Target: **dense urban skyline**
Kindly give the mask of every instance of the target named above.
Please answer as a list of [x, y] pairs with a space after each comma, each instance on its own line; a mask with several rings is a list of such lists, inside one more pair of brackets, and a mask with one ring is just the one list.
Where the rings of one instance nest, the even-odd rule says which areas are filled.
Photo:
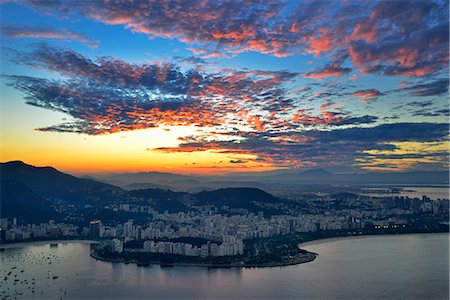
[[1, 161], [20, 159], [33, 165], [50, 165], [67, 172], [84, 173], [132, 171], [166, 171], [176, 173], [215, 173], [325, 167], [340, 171], [448, 170], [448, 53], [448, 1], [264, 1], [92, 1], [88, 3], [76, 1], [6, 1], [1, 6], [2, 73], [1, 80]]

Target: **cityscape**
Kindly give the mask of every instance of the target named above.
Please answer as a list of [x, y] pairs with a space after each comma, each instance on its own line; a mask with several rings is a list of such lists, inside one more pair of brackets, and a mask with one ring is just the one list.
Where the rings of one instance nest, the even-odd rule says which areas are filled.
[[[126, 191], [116, 187], [108, 186], [113, 191], [116, 198], [112, 201], [106, 201], [103, 206], [99, 205], [100, 201], [80, 205], [77, 200], [61, 201], [54, 207], [57, 219], [37, 224], [24, 223], [26, 214], [22, 211], [20, 216], [0, 219], [0, 241], [7, 243], [30, 240], [63, 239], [92, 239], [101, 241], [102, 247], [116, 253], [129, 252], [143, 252], [197, 257], [244, 256], [245, 247], [252, 248], [250, 241], [280, 236], [309, 234], [310, 239], [327, 237], [395, 233], [430, 232], [448, 232], [449, 199], [431, 199], [425, 195], [420, 198], [386, 195], [381, 197], [348, 192], [289, 192], [289, 199], [278, 198], [258, 188], [226, 188], [195, 193], [174, 192], [170, 190], [154, 189], [145, 189]], [[41, 169], [18, 162], [3, 163], [2, 178], [19, 178], [27, 173], [42, 173]], [[66, 175], [53, 169], [55, 176], [53, 180]], [[97, 219], [90, 220], [94, 215]]]
[[450, 203], [449, 0], [440, 0], [89, 0], [0, 0], [0, 299], [427, 299], [450, 299]]

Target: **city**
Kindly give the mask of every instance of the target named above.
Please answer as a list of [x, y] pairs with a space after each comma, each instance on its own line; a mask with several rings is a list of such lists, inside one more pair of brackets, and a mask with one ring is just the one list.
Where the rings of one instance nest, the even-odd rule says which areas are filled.
[[[84, 226], [52, 221], [42, 224], [17, 224], [17, 219], [0, 218], [1, 241], [8, 242], [53, 239], [97, 239], [114, 252], [133, 251], [203, 257], [213, 256], [233, 256], [244, 255], [245, 240], [304, 233], [321, 233], [317, 237], [393, 233], [430, 232], [448, 232], [449, 199], [432, 200], [424, 195], [422, 199], [405, 197], [371, 197], [348, 193], [329, 195], [320, 193], [313, 199], [301, 199], [269, 204], [261, 203], [263, 208], [269, 208], [290, 213], [265, 216], [263, 211], [250, 212], [246, 209], [223, 206], [219, 207], [213, 205], [191, 206], [187, 210], [174, 213], [156, 211], [149, 205], [135, 204], [141, 203], [143, 199], [134, 197], [128, 199], [129, 203], [111, 204], [102, 208], [103, 213], [110, 211], [118, 213], [134, 213], [140, 217], [136, 223], [132, 220], [122, 223], [115, 220], [107, 222], [100, 220], [92, 220]], [[188, 243], [190, 239], [197, 239], [195, 245]], [[138, 247], [132, 242], [141, 241]], [[149, 204], [154, 199], [148, 199]], [[63, 211], [69, 208], [59, 208]]]

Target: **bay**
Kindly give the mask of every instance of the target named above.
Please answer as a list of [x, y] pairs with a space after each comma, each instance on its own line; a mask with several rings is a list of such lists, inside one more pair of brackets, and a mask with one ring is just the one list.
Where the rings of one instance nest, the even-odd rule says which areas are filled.
[[97, 261], [89, 256], [90, 244], [82, 242], [69, 242], [59, 243], [57, 247], [52, 247], [47, 243], [24, 244], [9, 246], [5, 251], [0, 253], [0, 297], [8, 296], [30, 299], [90, 299], [99, 298], [130, 299], [147, 298], [160, 299], [165, 298], [180, 299], [193, 298], [250, 299], [449, 299], [449, 234], [414, 234], [343, 238], [315, 241], [303, 244], [302, 248], [319, 254], [316, 260], [309, 263], [292, 266], [270, 268], [222, 269], [210, 269], [199, 267], [180, 267], [162, 268], [158, 266], [142, 267], [132, 264], [112, 263]]
[[[376, 197], [405, 197], [422, 199], [423, 196], [428, 196], [431, 200], [446, 199], [450, 199], [449, 191], [450, 191], [448, 186], [431, 186], [433, 185], [426, 186], [404, 185], [391, 185], [386, 187], [381, 187], [365, 188], [363, 194], [367, 196]], [[392, 187], [398, 189], [395, 191], [390, 190]], [[382, 189], [383, 193], [375, 192]]]

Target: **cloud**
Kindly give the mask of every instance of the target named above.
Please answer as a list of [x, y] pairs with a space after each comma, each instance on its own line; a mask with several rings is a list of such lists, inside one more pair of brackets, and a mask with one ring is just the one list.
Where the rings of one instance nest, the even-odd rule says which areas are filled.
[[[165, 153], [205, 151], [207, 150], [235, 155], [246, 154], [252, 154], [256, 156], [255, 161], [262, 161], [281, 167], [295, 167], [316, 166], [336, 164], [358, 165], [361, 160], [366, 164], [371, 157], [366, 151], [393, 151], [397, 149], [396, 143], [403, 142], [428, 143], [432, 142], [439, 143], [448, 141], [449, 125], [442, 123], [397, 123], [395, 124], [386, 124], [365, 128], [352, 128], [328, 130], [291, 131], [287, 132], [271, 133], [264, 132], [243, 134], [240, 139], [222, 140], [212, 140], [207, 136], [192, 136], [182, 141], [178, 147], [161, 147], [153, 150]], [[399, 155], [398, 159], [403, 158]]]
[[42, 131], [50, 131], [84, 133], [92, 135], [131, 130], [150, 128], [165, 124], [178, 125], [187, 125], [196, 124], [200, 126], [216, 125], [220, 118], [219, 114], [215, 114], [211, 106], [194, 99], [185, 99], [181, 97], [175, 97], [151, 100], [142, 100], [150, 97], [145, 94], [151, 90], [143, 89], [117, 88], [119, 86], [101, 85], [93, 84], [89, 81], [79, 80], [73, 80], [66, 82], [55, 81], [24, 76], [8, 76], [14, 87], [25, 93], [27, 103], [38, 107], [65, 113], [71, 116], [76, 121], [38, 129]]
[[448, 79], [439, 79], [430, 82], [412, 85], [404, 88], [400, 89], [400, 91], [407, 91], [409, 95], [419, 97], [431, 96], [435, 96], [444, 94], [448, 93], [448, 89], [449, 81]]
[[306, 74], [303, 76], [306, 78], [322, 79], [326, 77], [335, 76], [339, 76], [348, 74], [353, 70], [350, 68], [346, 68], [336, 64], [329, 64], [323, 68]]
[[429, 109], [423, 109], [413, 112], [412, 116], [416, 116], [433, 117], [437, 117], [441, 116], [448, 117], [450, 116], [450, 111], [449, 107], [444, 109], [433, 110]]
[[414, 101], [406, 104], [406, 105], [419, 108], [425, 108], [429, 107], [433, 105], [433, 102], [431, 101]]
[[[324, 56], [332, 57], [344, 52], [353, 65], [352, 69], [360, 70], [364, 75], [373, 73], [394, 76], [423, 76], [444, 71], [448, 68], [448, 1], [443, 0], [427, 1], [402, 0], [394, 1], [281, 1], [235, 0], [227, 1], [205, 0], [192, 5], [182, 0], [138, 2], [95, 0], [86, 3], [77, 1], [49, 1], [44, 5], [37, 1], [20, 1], [48, 14], [76, 15], [107, 24], [123, 26], [131, 31], [154, 37], [177, 39], [187, 44], [194, 54], [206, 57], [228, 56], [250, 51], [280, 57], [296, 54], [312, 54], [317, 57]], [[349, 73], [348, 69], [339, 66], [327, 66], [307, 75], [312, 78], [322, 78], [326, 76], [336, 76]]]
[[438, 141], [443, 141], [447, 140], [449, 131], [449, 125], [441, 123], [396, 123], [392, 124], [383, 124], [370, 128], [350, 128], [328, 132], [325, 131], [318, 133], [322, 141], [326, 141], [347, 140], [365, 142], [384, 142], [407, 141], [427, 142]]
[[382, 93], [376, 89], [366, 89], [364, 90], [360, 90], [356, 91], [351, 94], [352, 96], [359, 97], [361, 102], [371, 102], [375, 100], [380, 96], [382, 95]]
[[0, 26], [0, 30], [2, 34], [12, 38], [22, 38], [45, 39], [59, 39], [63, 40], [74, 41], [89, 44], [89, 46], [94, 48], [98, 46], [98, 42], [80, 33], [73, 31], [69, 30], [65, 30], [55, 31], [54, 29], [43, 27], [14, 26], [10, 25], [4, 25], [4, 24]]
[[247, 163], [247, 161], [238, 159], [239, 160], [230, 160], [229, 162], [233, 164], [242, 164]]
[[[101, 57], [93, 61], [74, 51], [52, 47], [44, 44], [27, 53], [14, 52], [13, 61], [44, 70], [58, 73], [64, 77], [60, 80], [43, 79], [26, 76], [7, 76], [14, 87], [25, 93], [28, 104], [65, 113], [75, 118], [75, 122], [40, 129], [46, 131], [56, 131], [98, 134], [168, 125], [218, 126], [225, 123], [229, 126], [249, 126], [259, 131], [268, 130], [283, 123], [279, 118], [287, 114], [294, 106], [293, 101], [288, 97], [284, 85], [296, 78], [299, 74], [286, 71], [271, 71], [228, 69], [218, 69], [213, 73], [208, 73], [194, 67], [182, 70], [178, 64], [170, 63], [132, 64], [110, 57]], [[261, 112], [256, 115], [253, 111]]]
[[317, 116], [311, 115], [307, 111], [303, 110], [299, 110], [296, 114], [293, 115], [292, 122], [297, 123], [304, 125], [325, 125], [336, 126], [351, 125], [368, 124], [376, 122], [378, 118], [375, 116], [368, 116], [368, 115], [361, 117], [351, 117], [343, 115], [337, 112], [326, 111], [321, 114]]
[[408, 39], [395, 40], [391, 39], [383, 43], [377, 43], [369, 44], [363, 41], [355, 41], [350, 44], [349, 49], [350, 56], [355, 67], [361, 70], [363, 74], [368, 74], [373, 73], [392, 76], [402, 75], [403, 76], [423, 76], [435, 73], [442, 70], [448, 69], [448, 60], [449, 56], [448, 49], [448, 23], [434, 26], [417, 32]]

